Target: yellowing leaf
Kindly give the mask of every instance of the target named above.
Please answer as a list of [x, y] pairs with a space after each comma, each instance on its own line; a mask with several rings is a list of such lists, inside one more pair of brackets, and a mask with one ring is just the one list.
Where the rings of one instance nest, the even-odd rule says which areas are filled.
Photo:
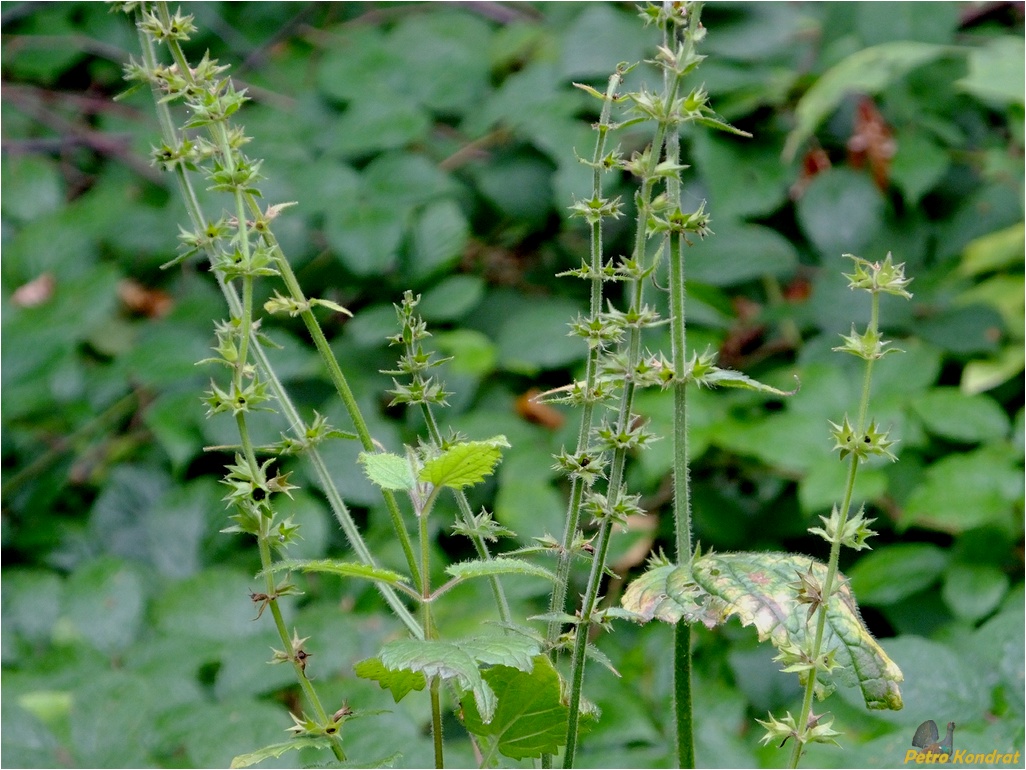
[[[801, 647], [807, 646], [807, 638], [815, 635], [815, 617], [808, 621], [808, 605], [799, 603], [794, 584], [800, 575], [811, 569], [815, 580], [822, 586], [826, 573], [826, 566], [805, 556], [775, 553], [732, 553], [706, 555], [696, 560], [692, 568], [693, 584], [686, 584], [684, 592], [676, 592], [668, 579], [668, 590], [678, 602], [693, 600], [697, 591], [706, 593], [704, 622], [711, 626], [735, 614], [744, 625], [754, 625], [761, 640], [768, 640], [779, 649], [788, 643]], [[841, 665], [832, 676], [844, 684], [861, 688], [867, 708], [900, 710], [902, 702], [898, 683], [904, 680], [901, 671], [882, 649], [862, 622], [846, 579], [842, 575], [839, 588], [827, 603], [827, 620], [822, 649], [823, 654], [834, 650], [836, 662]]]

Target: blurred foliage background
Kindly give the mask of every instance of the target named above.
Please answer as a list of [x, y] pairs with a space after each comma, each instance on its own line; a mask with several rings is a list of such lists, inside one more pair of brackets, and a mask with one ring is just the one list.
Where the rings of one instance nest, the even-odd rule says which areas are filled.
[[[982, 752], [1023, 750], [1023, 69], [1023, 12], [1021, 3], [779, 3], [714, 3], [705, 10], [707, 60], [697, 73], [721, 115], [755, 136], [749, 141], [701, 130], [685, 135], [689, 202], [707, 200], [716, 235], [688, 252], [690, 345], [718, 350], [722, 363], [782, 387], [800, 376], [801, 392], [780, 403], [742, 392], [695, 392], [692, 437], [696, 536], [706, 549], [790, 549], [825, 557], [823, 542], [806, 534], [842, 491], [844, 468], [830, 452], [826, 426], [857, 403], [856, 364], [829, 350], [869, 309], [842, 279], [843, 252], [906, 262], [915, 299], [883, 304], [883, 325], [906, 353], [879, 363], [872, 411], [899, 439], [899, 463], [866, 468], [857, 491], [878, 519], [873, 549], [844, 562], [868, 624], [905, 672], [903, 712], [868, 713], [845, 691], [829, 700], [845, 749], [815, 748], [806, 764], [851, 767], [898, 765], [920, 721], [956, 722], [955, 747]], [[200, 366], [225, 309], [205, 266], [158, 267], [173, 257], [184, 209], [146, 157], [158, 134], [148, 93], [117, 102], [122, 66], [138, 49], [127, 18], [95, 3], [5, 3], [2, 9], [2, 623], [2, 749], [5, 766], [222, 766], [234, 755], [281, 739], [300, 698], [286, 668], [265, 666], [274, 638], [247, 595], [258, 560], [250, 542], [217, 532], [227, 524], [217, 479], [228, 456], [202, 447], [233, 443], [231, 421], [205, 420], [200, 397], [210, 377]], [[569, 382], [586, 352], [564, 326], [585, 304], [585, 286], [552, 277], [587, 255], [586, 232], [566, 216], [573, 196], [589, 194], [589, 172], [573, 156], [590, 154], [595, 106], [571, 81], [602, 85], [617, 62], [650, 58], [655, 39], [625, 3], [225, 3], [190, 4], [200, 29], [189, 50], [221, 58], [254, 100], [239, 114], [264, 165], [266, 201], [300, 201], [275, 228], [306, 289], [355, 310], [352, 321], [325, 317], [336, 352], [380, 441], [393, 450], [416, 436], [417, 420], [387, 406], [395, 303], [407, 287], [423, 294], [422, 309], [449, 364], [450, 424], [476, 439], [503, 432], [513, 443], [495, 480], [475, 496], [522, 538], [561, 533], [565, 495], [549, 456], [576, 434], [576, 415], [532, 408], [524, 393]], [[350, 668], [399, 629], [372, 589], [311, 578], [288, 619], [312, 639], [314, 676], [331, 701], [390, 711], [347, 727], [349, 756], [369, 762], [403, 746], [402, 766], [426, 766], [431, 757], [424, 698], [398, 704]], [[798, 707], [798, 686], [737, 623], [697, 634], [698, 761], [705, 766], [774, 766], [784, 753], [758, 745], [754, 717]], [[669, 628], [619, 626], [598, 641], [624, 678], [591, 668], [585, 691], [605, 712], [584, 743], [581, 766], [666, 766], [670, 761]], [[650, 514], [614, 540], [613, 603], [651, 549], [669, 541], [669, 440], [638, 457], [630, 473]], [[299, 323], [265, 321], [278, 370], [308, 414], [316, 408], [342, 428], [347, 423]], [[356, 443], [339, 441], [323, 449], [376, 554], [396, 556], [380, 500], [355, 463]], [[290, 504], [305, 536], [293, 557], [344, 556], [346, 546], [313, 480], [297, 462], [303, 489]], [[488, 596], [468, 588], [439, 610], [442, 632], [454, 634], [492, 618]], [[537, 582], [509, 584], [522, 617], [545, 609]], [[640, 405], [655, 427], [669, 433], [669, 397], [646, 392]], [[474, 756], [453, 722], [450, 759], [469, 766]], [[466, 547], [439, 524], [438, 550], [459, 559]], [[628, 232], [609, 227], [609, 254], [624, 252]], [[618, 137], [626, 154], [645, 145], [645, 131]], [[611, 179], [612, 192], [631, 199], [630, 179]], [[262, 428], [269, 441], [285, 428], [271, 417]]]

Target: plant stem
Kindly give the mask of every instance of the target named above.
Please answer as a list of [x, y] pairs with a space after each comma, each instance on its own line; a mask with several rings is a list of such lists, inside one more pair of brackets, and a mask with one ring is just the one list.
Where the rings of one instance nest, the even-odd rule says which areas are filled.
[[[674, 487], [673, 508], [677, 565], [690, 567], [693, 555], [692, 545], [688, 431], [686, 324], [686, 289], [684, 247], [686, 242], [682, 232], [670, 236], [669, 261], [669, 277], [672, 366], [674, 374], [673, 385], [673, 481]], [[673, 704], [675, 719], [675, 744], [679, 768], [695, 767], [693, 728], [691, 629], [689, 621], [683, 618], [675, 624], [673, 632]], [[665, 158], [670, 164], [680, 165], [680, 131], [674, 130], [667, 134]], [[667, 178], [667, 191], [671, 207], [680, 210], [681, 204], [679, 172]], [[664, 45], [668, 48], [675, 42], [676, 34], [671, 23], [664, 25]], [[688, 24], [698, 24], [702, 4], [694, 4]], [[670, 73], [664, 70], [664, 83], [670, 79]]]
[[[342, 371], [295, 275], [273, 234], [266, 232], [262, 235], [266, 243], [273, 250], [281, 277], [290, 296], [304, 308], [300, 315], [328, 371], [329, 376], [351, 419], [363, 449], [368, 452], [377, 451], [368, 427], [346, 377]], [[389, 513], [393, 529], [401, 545], [414, 584], [420, 586], [424, 578], [420, 573], [410, 537], [394, 494], [389, 490], [379, 488]], [[254, 197], [250, 196], [249, 202], [251, 210], [259, 214], [259, 205]]]
[[[333, 512], [354, 550], [363, 563], [375, 567], [375, 562], [339, 493], [331, 475], [315, 447], [308, 447], [306, 453], [314, 467]], [[253, 339], [251, 346], [262, 372], [267, 379], [289, 425], [300, 440], [305, 440], [305, 424], [284, 387], [275, 374], [258, 340]], [[202, 232], [208, 225], [193, 186], [182, 164], [176, 164], [174, 174], [194, 232]], [[423, 638], [423, 630], [392, 588], [382, 584], [377, 584], [378, 589], [394, 612], [416, 638]], [[179, 147], [181, 142], [168, 105], [161, 100], [161, 95], [154, 90], [153, 95], [163, 141], [169, 147]], [[233, 316], [240, 317], [243, 311], [243, 303], [232, 285], [217, 274], [217, 281]], [[140, 30], [139, 35], [141, 49], [145, 66], [151, 71], [155, 70], [157, 61], [153, 41]], [[167, 44], [184, 77], [192, 77], [180, 47], [172, 40]], [[284, 268], [281, 272], [283, 277], [298, 285], [287, 261], [281, 257]], [[168, 18], [166, 3], [157, 5], [164, 19]], [[214, 256], [209, 245], [206, 250], [208, 259], [212, 261]], [[276, 242], [272, 241], [277, 255], [282, 253]], [[412, 574], [418, 574], [414, 560]], [[251, 208], [255, 206], [255, 201], [250, 199]]]
[[[512, 623], [512, 617], [507, 599], [498, 576], [491, 576], [489, 580], [496, 603], [501, 622], [508, 625]], [[423, 403], [422, 411], [431, 441], [437, 447], [442, 447], [442, 436], [429, 404]], [[473, 526], [473, 513], [465, 493], [457, 488], [452, 491], [464, 523], [470, 530]], [[483, 536], [473, 533], [471, 538], [480, 559], [486, 560], [492, 557]]]
[[[298, 681], [320, 724], [328, 724], [328, 717], [315, 690], [306, 675], [304, 667], [294, 653], [292, 641], [283, 618], [276, 595], [276, 589], [273, 576], [270, 571], [272, 560], [269, 538], [273, 535], [266, 529], [272, 520], [268, 517], [262, 517], [263, 530], [258, 538], [258, 544], [262, 570], [266, 572], [265, 583], [265, 592], [268, 598], [267, 602], [280, 638], [292, 664]], [[331, 736], [331, 748], [338, 761], [345, 761], [346, 757], [342, 748], [340, 735], [337, 733]]]
[[[830, 553], [821, 593], [823, 600], [816, 613], [816, 628], [811, 656], [813, 660], [818, 660], [821, 654], [827, 616], [827, 605], [833, 594], [837, 576], [842, 534], [848, 519], [860, 460], [857, 454], [853, 452], [850, 457], [848, 473], [835, 536], [831, 542]], [[797, 768], [804, 749], [817, 678], [817, 669], [810, 669], [797, 725], [800, 732], [793, 745], [789, 768]], [[863, 435], [865, 431], [874, 359], [866, 358], [855, 435]], [[879, 294], [872, 292], [871, 317], [868, 329], [875, 334], [878, 329], [879, 305]]]
[[[550, 601], [550, 613], [565, 612], [574, 542], [578, 531], [584, 483], [580, 477], [574, 477], [572, 481], [563, 536], [557, 559], [556, 577]], [[599, 120], [596, 126], [597, 136], [592, 158], [593, 170], [593, 199], [601, 200], [603, 190], [601, 165], [611, 125], [611, 109], [617, 89], [622, 82], [624, 73], [618, 69], [609, 79]], [[603, 254], [602, 217], [595, 217], [590, 224], [590, 318], [596, 319], [602, 311]], [[578, 455], [586, 452], [589, 446], [594, 416], [594, 400], [592, 396], [596, 383], [600, 347], [596, 344], [590, 348], [586, 364], [585, 387], [586, 398], [583, 405], [576, 449]], [[554, 620], [549, 623], [547, 631], [547, 643], [551, 647], [557, 642], [562, 624]], [[543, 763], [548, 760], [548, 755], [543, 755]]]
[[438, 677], [434, 677], [431, 682], [430, 692], [432, 715], [432, 727], [434, 750], [435, 768], [444, 768], [444, 745], [442, 725], [439, 686], [439, 681]]
[[[433, 622], [430, 589], [430, 549], [428, 519], [430, 511], [433, 506], [437, 490], [433, 490], [421, 508], [417, 512], [421, 554], [422, 586], [422, 599], [423, 625], [426, 639], [432, 639], [438, 636]], [[436, 768], [444, 767], [442, 721], [439, 687], [440, 679], [436, 676], [431, 679], [430, 688], [430, 695], [432, 719], [432, 730]]]

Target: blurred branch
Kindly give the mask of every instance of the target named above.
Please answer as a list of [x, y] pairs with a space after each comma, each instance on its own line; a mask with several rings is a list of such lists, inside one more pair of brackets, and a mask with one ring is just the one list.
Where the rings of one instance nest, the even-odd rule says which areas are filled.
[[81, 117], [102, 112], [115, 112], [124, 115], [135, 115], [135, 113], [105, 98], [64, 93], [27, 86], [4, 83], [2, 87], [2, 99], [14, 105], [42, 125], [56, 133], [56, 137], [13, 141], [5, 139], [2, 144], [4, 150], [14, 153], [51, 152], [60, 155], [75, 147], [86, 147], [99, 154], [111, 157], [123, 163], [148, 181], [163, 186], [165, 182], [159, 173], [146, 161], [132, 152], [130, 135], [124, 134], [112, 134], [86, 127], [60, 114], [56, 106], [68, 106]]

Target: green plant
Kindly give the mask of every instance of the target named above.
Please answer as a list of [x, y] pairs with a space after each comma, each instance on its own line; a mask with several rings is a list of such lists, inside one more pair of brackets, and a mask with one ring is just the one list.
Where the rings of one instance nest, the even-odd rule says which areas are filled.
[[[356, 672], [390, 689], [397, 701], [413, 689], [430, 688], [435, 765], [444, 766], [441, 687], [448, 683], [463, 703], [465, 723], [482, 737], [493, 736], [497, 704], [548, 681], [553, 709], [560, 710], [559, 689], [551, 689], [553, 670], [541, 653], [561, 650], [560, 626], [568, 622], [574, 630], [565, 738], [530, 742], [538, 727], [521, 718], [515, 731], [507, 724], [485, 751], [489, 763], [497, 750], [513, 757], [550, 755], [565, 742], [564, 766], [573, 767], [581, 728], [584, 673], [592, 625], [607, 623], [611, 613], [596, 611], [613, 526], [643, 512], [624, 482], [628, 456], [655, 438], [639, 424], [633, 401], [638, 390], [655, 384], [672, 388], [674, 396], [675, 533], [687, 585], [695, 566], [691, 548], [687, 446], [687, 385], [732, 385], [784, 396], [783, 392], [716, 366], [710, 356], [686, 356], [684, 252], [690, 238], [709, 234], [704, 206], [688, 214], [681, 209], [679, 131], [689, 121], [742, 134], [714, 116], [700, 88], [682, 96], [682, 81], [703, 60], [694, 49], [704, 35], [699, 5], [645, 9], [644, 16], [664, 31], [657, 63], [663, 71], [663, 91], [616, 94], [629, 67], [618, 68], [604, 94], [586, 89], [604, 102], [593, 159], [594, 185], [591, 198], [573, 207], [591, 227], [592, 261], [570, 274], [591, 281], [591, 312], [571, 327], [590, 347], [584, 382], [572, 384], [563, 400], [584, 407], [576, 451], [558, 458], [571, 483], [570, 506], [558, 557], [545, 646], [528, 628], [514, 625], [498, 574], [549, 574], [519, 559], [491, 557], [486, 541], [511, 532], [496, 526], [487, 512], [475, 517], [463, 490], [491, 475], [507, 442], [501, 435], [480, 442], [442, 436], [432, 409], [445, 404], [445, 386], [426, 373], [439, 363], [422, 347], [428, 333], [409, 291], [398, 311], [402, 330], [391, 341], [403, 349], [396, 374], [393, 404], [420, 407], [429, 443], [398, 456], [378, 448], [313, 311], [318, 305], [348, 315], [335, 301], [305, 297], [273, 234], [272, 223], [286, 206], [258, 207], [260, 164], [241, 153], [246, 137], [229, 122], [246, 99], [211, 59], [191, 67], [180, 45], [196, 30], [191, 19], [160, 4], [139, 19], [144, 64], [129, 66], [128, 79], [148, 83], [157, 95], [164, 142], [153, 155], [165, 170], [176, 172], [194, 230], [182, 232], [183, 260], [202, 251], [210, 261], [233, 315], [217, 325], [217, 357], [204, 362], [224, 365], [231, 374], [227, 387], [212, 381], [207, 397], [208, 416], [229, 412], [235, 419], [240, 441], [225, 479], [234, 524], [226, 530], [256, 537], [266, 589], [252, 598], [270, 612], [285, 650], [275, 651], [275, 661], [292, 663], [310, 711], [294, 718], [297, 742], [273, 745], [238, 760], [243, 764], [324, 741], [342, 761], [342, 725], [356, 713], [346, 706], [329, 717], [306, 672], [306, 639], [287, 629], [278, 600], [299, 591], [288, 576], [295, 570], [373, 579], [415, 638], [388, 644], [377, 657], [358, 663]], [[273, 560], [272, 549], [285, 550], [299, 530], [291, 519], [277, 514], [274, 495], [291, 493], [289, 474], [271, 467], [285, 455], [305, 450], [323, 470], [314, 445], [328, 438], [346, 438], [318, 416], [305, 425], [262, 353], [254, 306], [254, 280], [280, 276], [289, 295], [277, 293], [264, 304], [267, 312], [301, 316], [322, 357], [364, 449], [360, 457], [368, 477], [381, 489], [410, 577], [378, 569], [325, 469], [321, 474], [337, 517], [363, 562]], [[854, 627], [855, 643], [833, 628], [842, 643], [822, 652], [842, 539], [862, 546], [866, 533], [862, 516], [852, 518], [853, 536], [846, 529], [856, 462], [866, 456], [861, 437], [879, 454], [890, 444], [873, 427], [863, 430], [868, 379], [856, 429], [836, 427], [842, 455], [854, 451], [845, 504], [825, 533], [833, 548], [825, 577], [814, 575], [811, 563], [796, 596], [819, 621], [811, 645], [799, 634], [782, 644], [782, 661], [809, 681], [800, 727], [789, 726], [798, 746], [835, 736], [828, 724], [816, 725], [809, 712], [817, 674], [830, 675], [839, 646], [867, 651], [885, 681], [901, 681], [898, 672], [849, 611], [843, 622]], [[442, 640], [433, 615], [433, 603], [462, 579], [489, 576], [506, 636]], [[433, 590], [429, 522], [440, 493], [452, 489], [462, 518], [457, 531], [470, 537], [480, 559], [448, 568], [453, 580]], [[605, 259], [601, 221], [621, 216], [621, 201], [602, 197], [602, 173], [620, 168], [639, 178], [634, 251], [617, 264]], [[690, 635], [686, 624], [678, 623], [675, 662], [678, 759], [685, 767], [694, 763], [690, 693]], [[644, 285], [668, 253], [672, 361], [642, 350], [642, 333], [658, 324], [659, 315], [644, 299]], [[626, 160], [606, 149], [613, 103], [629, 100], [633, 115], [623, 126], [653, 120], [657, 129], [650, 147]], [[272, 392], [288, 413], [294, 436], [261, 448], [252, 443], [250, 413], [267, 407]], [[585, 550], [593, 554], [582, 606], [572, 615], [564, 613], [572, 558]], [[188, 171], [203, 171], [212, 191], [230, 194], [234, 209], [216, 219], [203, 214]], [[875, 308], [868, 336], [848, 339], [851, 351], [881, 357]], [[628, 300], [626, 311], [604, 310], [603, 283], [623, 282]], [[416, 552], [395, 497], [396, 491], [408, 496], [417, 528]], [[748, 600], [761, 604], [779, 585], [763, 591], [751, 580], [737, 584]], [[191, 117], [177, 130], [164, 104], [181, 100]], [[867, 704], [900, 707], [898, 695], [889, 691], [867, 696]], [[598, 526], [593, 545], [581, 535], [581, 514], [589, 514]], [[420, 603], [419, 625], [398, 598], [397, 588]], [[167, 43], [174, 66], [158, 65], [153, 44]], [[613, 404], [613, 419], [597, 419], [596, 406]], [[692, 607], [705, 603], [699, 593], [676, 600]], [[515, 671], [507, 680], [486, 666]], [[692, 622], [693, 612], [681, 609], [677, 619]], [[661, 565], [659, 575], [678, 580]], [[190, 132], [208, 130], [209, 140]]]
[[[1016, 624], [1018, 391], [1014, 382], [971, 397], [954, 387], [967, 364], [1015, 345], [1001, 335], [1018, 324], [1007, 295], [1007, 250], [985, 237], [958, 271], [962, 243], [1022, 218], [1001, 179], [1003, 142], [1014, 162], [1017, 136], [992, 88], [986, 106], [959, 66], [1005, 49], [997, 23], [950, 20], [947, 10], [911, 27], [885, 25], [897, 51], [905, 35], [960, 54], [910, 61], [865, 85], [897, 140], [898, 158], [877, 182], [844, 160], [848, 98], [835, 97], [817, 117], [800, 106], [847, 56], [882, 42], [870, 8], [819, 6], [733, 8], [707, 7], [712, 57], [700, 72], [722, 113], [759, 137], [755, 143], [684, 132], [685, 201], [710, 199], [717, 236], [689, 248], [689, 344], [719, 348], [723, 362], [786, 389], [797, 369], [804, 387], [792, 398], [690, 389], [693, 525], [705, 548], [816, 552], [815, 540], [800, 534], [844, 484], [822, 447], [821, 426], [855, 403], [860, 373], [825, 359], [841, 319], [862, 316], [831, 282], [840, 248], [875, 254], [893, 246], [917, 277], [916, 303], [883, 313], [909, 354], [879, 362], [873, 399], [881, 423], [895, 426], [902, 463], [860, 470], [854, 496], [875, 506], [880, 534], [869, 554], [840, 557], [872, 627], [905, 673], [905, 710], [893, 716], [855, 709], [844, 689], [830, 704], [846, 734], [844, 754], [812, 745], [810, 764], [873, 766], [903, 747], [922, 719], [957, 720], [963, 745], [1016, 742], [1015, 666], [991, 655], [1022, 637]], [[81, 764], [215, 765], [273, 738], [291, 712], [311, 714], [293, 665], [263, 666], [268, 646], [288, 651], [259, 595], [268, 593], [250, 537], [218, 537], [203, 524], [218, 521], [212, 471], [241, 447], [230, 413], [196, 420], [197, 360], [221, 302], [190, 263], [158, 276], [182, 211], [112, 132], [149, 144], [152, 127], [97, 97], [114, 89], [121, 53], [96, 45], [128, 45], [103, 8], [61, 4], [5, 14], [5, 99], [4, 253], [4, 759], [36, 741], [38, 758], [69, 755]], [[473, 438], [508, 437], [495, 477], [464, 491], [473, 511], [485, 505], [524, 547], [558, 551], [527, 536], [560, 531], [561, 482], [547, 468], [549, 452], [574, 445], [578, 429], [528, 425], [512, 408], [530, 376], [548, 387], [585, 378], [585, 345], [556, 339], [583, 282], [548, 280], [588, 248], [558, 214], [587, 184], [568, 148], [587, 146], [585, 122], [599, 117], [561, 78], [599, 82], [613, 67], [598, 51], [642, 53], [640, 27], [620, 6], [542, 7], [535, 19], [483, 22], [477, 9], [318, 7], [298, 13], [272, 5], [205, 7], [190, 52], [249, 62], [239, 71], [258, 103], [240, 114], [266, 159], [264, 195], [303, 202], [273, 223], [301, 281], [357, 317], [313, 307], [376, 440], [430, 454], [423, 410], [377, 401], [389, 384], [371, 372], [399, 368], [372, 340], [385, 338], [394, 298], [413, 285], [436, 348], [455, 359], [432, 370], [456, 392], [442, 418]], [[268, 470], [303, 488], [275, 498], [275, 510], [303, 526], [275, 580], [306, 591], [278, 602], [287, 627], [311, 638], [300, 649], [323, 704], [345, 719], [345, 752], [358, 760], [382, 758], [368, 736], [387, 731], [412, 765], [431, 762], [429, 693], [391, 705], [391, 692], [352, 676], [352, 666], [413, 631], [385, 613], [372, 584], [322, 571], [357, 572], [311, 464], [289, 453]], [[627, 766], [669, 763], [669, 628], [615, 623], [616, 633], [595, 641], [625, 678], [589, 673], [583, 692], [604, 711], [577, 750], [577, 763]], [[755, 746], [751, 717], [800, 707], [801, 693], [777, 684], [744, 633], [693, 627], [700, 760], [775, 765], [780, 757]], [[482, 558], [472, 541], [440, 534], [441, 522], [462, 519], [458, 498], [440, 493], [427, 518], [433, 616], [445, 642], [481, 635], [480, 623], [501, 617], [490, 579], [453, 581], [443, 566]], [[423, 621], [409, 565], [384, 498], [365, 480], [358, 441], [333, 439], [317, 446], [381, 571], [370, 571]], [[671, 440], [632, 455], [624, 479], [650, 516], [627, 518], [627, 534], [609, 537], [608, 567], [626, 577], [651, 542], [674, 548], [670, 501], [659, 481], [675, 467]], [[265, 316], [260, 332], [285, 347], [266, 351], [300, 414], [355, 430], [296, 317]], [[786, 197], [798, 168], [776, 160], [793, 113], [822, 144], [835, 168], [816, 174], [804, 194]], [[502, 576], [512, 619], [551, 607], [540, 574]], [[169, 292], [167, 318], [124, 308], [113, 288], [124, 274]], [[650, 387], [634, 399], [649, 432], [672, 435], [672, 399]], [[443, 710], [447, 764], [477, 763], [465, 731]], [[260, 463], [288, 425], [269, 414], [247, 420]], [[604, 223], [607, 254], [631, 254], [627, 218]], [[403, 492], [396, 489], [418, 570], [424, 541]], [[91, 714], [118, 723], [120, 745], [92, 742]], [[65, 136], [48, 112], [80, 127], [58, 163], [46, 156]], [[670, 351], [676, 338], [664, 325], [644, 332], [644, 348]], [[610, 578], [594, 617], [614, 615], [622, 582]], [[462, 77], [454, 88], [430, 48], [438, 40]], [[608, 198], [634, 195], [625, 174], [605, 174]], [[324, 749], [309, 749], [264, 763], [324, 761]], [[668, 295], [648, 285], [644, 297], [668, 319]], [[262, 279], [253, 283], [255, 308], [275, 297]], [[388, 708], [371, 721], [350, 722], [346, 698], [359, 713]], [[647, 142], [629, 126], [616, 134], [629, 149]], [[581, 570], [571, 569], [568, 595], [587, 590]], [[37, 45], [70, 30], [59, 54]], [[396, 101], [380, 90], [416, 82]], [[828, 237], [857, 219], [855, 238]], [[984, 666], [956, 666], [968, 649]], [[389, 130], [365, 129], [384, 114]], [[203, 459], [201, 446], [230, 447]], [[661, 266], [654, 285], [670, 286]], [[583, 515], [585, 537], [598, 531]]]

